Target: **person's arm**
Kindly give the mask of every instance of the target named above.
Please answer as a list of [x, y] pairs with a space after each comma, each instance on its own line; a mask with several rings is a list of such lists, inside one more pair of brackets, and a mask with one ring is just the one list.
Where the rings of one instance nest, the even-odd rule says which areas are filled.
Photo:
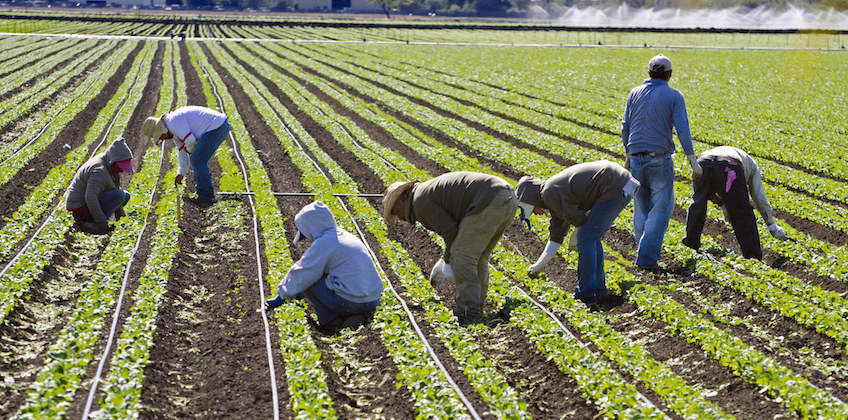
[[189, 155], [183, 143], [178, 140], [174, 140], [175, 146], [178, 150], [178, 163], [177, 182], [179, 183], [185, 175], [189, 172], [190, 168]]
[[458, 221], [455, 221], [451, 215], [442, 207], [434, 202], [423, 203], [424, 205], [422, 209], [416, 209], [416, 214], [420, 221], [424, 220], [429, 227], [443, 238], [445, 245], [444, 261], [449, 264], [450, 262], [450, 250], [458, 232]]
[[297, 295], [310, 287], [322, 277], [329, 257], [328, 251], [323, 249], [319, 241], [315, 241], [303, 255], [300, 260], [294, 263], [278, 287], [278, 294], [283, 299], [293, 299]]
[[96, 180], [97, 176], [104, 176], [100, 170], [95, 170], [89, 177], [89, 181], [86, 186], [85, 195], [85, 201], [91, 215], [96, 226], [100, 229], [105, 231], [108, 227], [108, 220], [100, 205], [99, 196], [104, 190], [104, 187]]
[[623, 146], [625, 151], [625, 155], [629, 157], [628, 146], [629, 141], [630, 121], [630, 112], [632, 93], [628, 97], [626, 103], [624, 112], [622, 117], [621, 128], [621, 138]]
[[685, 154], [688, 155], [694, 155], [694, 151], [691, 132], [685, 102], [683, 95], [678, 92], [673, 102], [672, 113], [672, 122], [677, 134], [678, 139]]
[[772, 208], [765, 194], [761, 177], [761, 172], [755, 163], [748, 182], [748, 190], [755, 208], [756, 208], [763, 218], [768, 227], [770, 234], [774, 237], [782, 240], [787, 238], [782, 228], [776, 224]]

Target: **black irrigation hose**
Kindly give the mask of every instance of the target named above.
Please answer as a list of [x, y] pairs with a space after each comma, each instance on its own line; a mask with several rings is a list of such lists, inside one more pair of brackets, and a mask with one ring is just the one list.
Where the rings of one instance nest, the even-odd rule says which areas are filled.
[[[476, 420], [481, 420], [481, 417], [453, 379], [445, 367], [421, 330], [407, 304], [396, 291], [390, 282], [387, 280], [389, 286], [404, 309], [410, 322], [433, 360], [445, 376], [448, 382], [453, 388], [468, 410], [471, 416]], [[287, 124], [283, 123], [282, 125], [291, 139], [297, 147], [325, 178], [330, 179], [320, 166], [320, 164], [307, 154], [306, 151], [294, 135], [288, 128]], [[368, 244], [358, 226], [354, 221], [357, 228], [377, 267], [385, 274], [377, 259], [376, 255]], [[265, 100], [266, 104], [275, 114], [280, 121], [283, 122], [282, 118], [276, 110]], [[250, 82], [253, 88], [264, 101], [264, 96], [261, 95], [253, 82]], [[354, 217], [342, 201], [342, 204], [350, 217]], [[359, 194], [350, 194], [350, 196], [356, 196]], [[341, 196], [336, 196], [341, 201]]]
[[[271, 379], [272, 389], [272, 399], [274, 415], [274, 420], [279, 420], [279, 399], [278, 395], [270, 332], [270, 327], [266, 311], [261, 308], [266, 298], [264, 291], [262, 261], [260, 248], [258, 223], [253, 193], [249, 191], [249, 181], [246, 167], [239, 151], [238, 145], [232, 130], [228, 133], [233, 146], [233, 152], [238, 160], [244, 180], [245, 187], [247, 191], [252, 211], [253, 232], [256, 255], [257, 269], [257, 278], [259, 286], [260, 296], [260, 307], [259, 311], [263, 320], [265, 334], [266, 348], [268, 356], [269, 368], [269, 374]], [[223, 101], [217, 89], [216, 85], [213, 80], [210, 84], [218, 101], [220, 109], [225, 109]], [[211, 76], [204, 65], [200, 64], [201, 68], [211, 81]]]

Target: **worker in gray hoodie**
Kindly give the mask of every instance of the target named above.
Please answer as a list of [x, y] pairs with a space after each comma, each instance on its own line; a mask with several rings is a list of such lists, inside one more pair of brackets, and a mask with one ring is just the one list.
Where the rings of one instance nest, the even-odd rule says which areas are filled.
[[402, 219], [414, 226], [418, 222], [441, 236], [445, 243], [445, 256], [435, 264], [430, 275], [431, 285], [435, 286], [454, 279], [456, 285], [454, 312], [460, 324], [479, 323], [482, 319], [482, 307], [487, 295], [489, 280], [489, 256], [516, 215], [517, 201], [513, 188], [503, 179], [487, 174], [468, 172], [450, 172], [421, 183], [417, 181], [395, 182], [388, 187], [383, 199], [383, 217], [388, 226]]
[[79, 229], [85, 232], [95, 234], [106, 234], [112, 229], [107, 220], [114, 214], [116, 220], [126, 215], [123, 208], [130, 199], [130, 194], [121, 188], [120, 173], [125, 172], [130, 174], [134, 173], [132, 162], [133, 154], [122, 137], [116, 140], [102, 153], [94, 156], [79, 168], [71, 182], [67, 192], [66, 207], [68, 211], [72, 212]]
[[305, 206], [294, 218], [298, 231], [294, 239], [295, 244], [304, 238], [313, 242], [304, 254], [290, 269], [278, 287], [278, 296], [265, 302], [266, 311], [280, 306], [287, 300], [305, 297], [311, 302], [317, 315], [320, 331], [330, 334], [341, 328], [356, 327], [369, 321], [380, 302], [383, 284], [365, 245], [355, 236], [337, 226], [332, 214], [324, 203], [317, 201]]
[[604, 305], [619, 297], [609, 296], [605, 283], [604, 254], [601, 238], [637, 192], [640, 184], [626, 169], [611, 161], [601, 160], [571, 166], [545, 181], [528, 175], [520, 179], [516, 189], [522, 214], [550, 212], [550, 235], [544, 251], [530, 269], [530, 277], [536, 277], [551, 259], [555, 256], [571, 226], [576, 227], [569, 242], [569, 248], [578, 251], [578, 284], [574, 295], [589, 306], [597, 304]]

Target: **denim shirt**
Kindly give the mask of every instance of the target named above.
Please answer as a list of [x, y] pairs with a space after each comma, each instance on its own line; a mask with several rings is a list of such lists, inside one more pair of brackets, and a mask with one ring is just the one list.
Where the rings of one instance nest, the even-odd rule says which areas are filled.
[[675, 151], [672, 128], [676, 129], [679, 141], [685, 153], [690, 155], [694, 152], [688, 118], [683, 95], [678, 91], [670, 87], [666, 81], [661, 79], [652, 78], [647, 80], [641, 85], [632, 89], [627, 99], [621, 127], [621, 134], [622, 142], [628, 155], [643, 152], [652, 152], [670, 154]]

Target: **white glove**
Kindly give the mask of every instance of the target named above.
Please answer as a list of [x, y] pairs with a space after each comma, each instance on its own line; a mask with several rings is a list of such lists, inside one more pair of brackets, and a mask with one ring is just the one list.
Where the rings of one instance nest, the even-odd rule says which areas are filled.
[[686, 156], [692, 169], [692, 176], [693, 180], [697, 180], [702, 176], [703, 170], [698, 162], [695, 154], [687, 154]]
[[190, 154], [193, 153], [196, 146], [197, 140], [193, 134], [190, 134], [185, 138], [184, 143], [186, 151]]
[[771, 235], [775, 238], [781, 240], [787, 240], [784, 230], [773, 222], [774, 223], [772, 223], [768, 225], [768, 229]]
[[545, 249], [538, 259], [530, 268], [529, 275], [532, 277], [536, 277], [544, 268], [547, 264], [556, 254], [558, 250], [561, 246], [561, 244], [550, 241], [548, 241], [546, 245]]
[[435, 287], [441, 285], [446, 281], [445, 270], [446, 264], [443, 259], [439, 259], [432, 269], [430, 275], [430, 280], [431, 286]]
[[571, 251], [576, 251], [577, 249], [578, 242], [577, 237], [578, 232], [580, 228], [575, 228], [572, 232], [570, 238], [569, 237], [568, 250]]

